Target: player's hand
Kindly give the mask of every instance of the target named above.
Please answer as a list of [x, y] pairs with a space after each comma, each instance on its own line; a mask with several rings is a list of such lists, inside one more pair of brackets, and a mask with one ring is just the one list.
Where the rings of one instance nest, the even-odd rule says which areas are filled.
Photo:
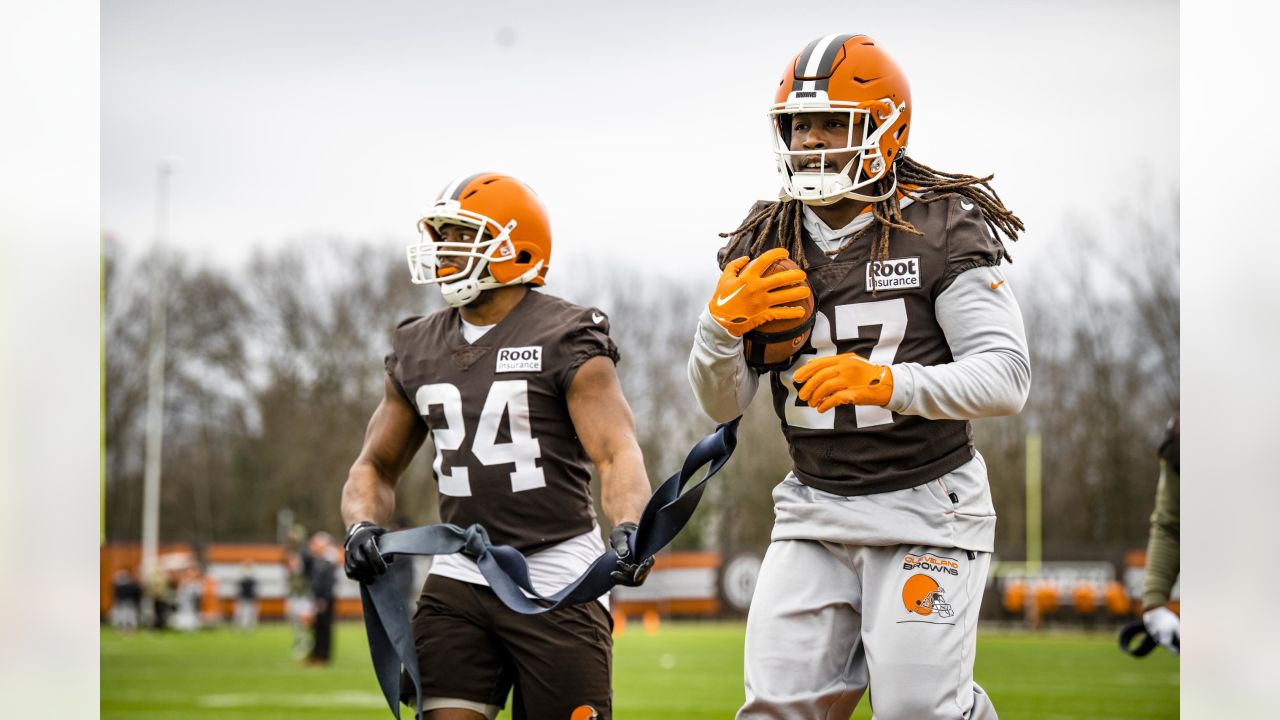
[[628, 562], [632, 559], [630, 541], [638, 529], [637, 524], [632, 522], [624, 522], [615, 527], [610, 534], [610, 545], [618, 557], [616, 569], [610, 573], [616, 584], [634, 587], [643, 584], [650, 572], [655, 560], [652, 556], [639, 563]]
[[717, 284], [716, 290], [708, 305], [711, 317], [734, 336], [739, 337], [763, 324], [774, 320], [800, 318], [805, 316], [805, 308], [785, 305], [811, 296], [811, 291], [805, 283], [806, 275], [802, 269], [787, 269], [762, 278], [762, 273], [777, 260], [788, 258], [788, 252], [782, 248], [773, 248], [753, 260], [745, 256], [731, 261], [725, 268]]
[[820, 412], [825, 412], [836, 406], [846, 404], [884, 406], [889, 402], [893, 391], [893, 377], [889, 366], [872, 363], [852, 352], [812, 359], [796, 370], [793, 377], [796, 383], [803, 383], [799, 390], [799, 398]]
[[361, 521], [351, 525], [346, 532], [344, 570], [348, 578], [361, 582], [368, 582], [387, 571], [388, 565], [378, 549], [377, 538], [388, 530], [368, 521]]
[[1160, 644], [1176, 655], [1180, 654], [1180, 617], [1165, 606], [1160, 606], [1144, 612], [1142, 618], [1148, 634]]

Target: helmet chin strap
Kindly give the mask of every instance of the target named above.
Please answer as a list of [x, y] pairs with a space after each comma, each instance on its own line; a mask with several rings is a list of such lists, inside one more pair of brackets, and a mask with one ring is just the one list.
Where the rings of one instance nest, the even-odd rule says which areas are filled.
[[520, 276], [511, 282], [505, 284], [508, 285], [513, 285], [530, 283], [537, 278], [539, 273], [543, 267], [545, 262], [544, 259], [540, 261]]
[[440, 287], [443, 299], [451, 307], [462, 307], [472, 302], [479, 296], [481, 289], [478, 280], [471, 278], [465, 278], [451, 283], [442, 283]]
[[[515, 279], [506, 283], [499, 283], [493, 279], [490, 272], [488, 279], [471, 277], [461, 279], [457, 281], [440, 285], [442, 295], [446, 303], [452, 307], [459, 307], [464, 306], [474, 301], [485, 290], [530, 283], [537, 277], [545, 262], [540, 260], [537, 264]], [[481, 272], [489, 272], [487, 267]]]
[[[820, 208], [848, 199], [869, 202], [877, 202], [888, 199], [897, 189], [897, 165], [895, 164], [888, 171], [893, 180], [887, 190], [879, 195], [866, 195], [855, 190], [849, 190], [827, 197], [795, 197], [806, 205], [814, 205]], [[849, 184], [854, 184], [848, 171], [863, 160], [863, 154], [860, 152], [843, 167], [838, 174], [833, 173], [833, 177], [839, 177]], [[790, 182], [794, 187], [796, 175], [814, 173], [792, 173]]]
[[848, 192], [836, 199], [843, 199], [848, 198], [868, 202], [878, 202], [889, 198], [895, 193], [897, 184], [895, 179], [886, 192], [880, 195], [871, 196], [862, 194], [855, 191]]
[[867, 202], [876, 202], [884, 200], [893, 195], [896, 190], [896, 178], [886, 192], [879, 195], [865, 195], [856, 191], [848, 191], [844, 193], [824, 198], [801, 198], [800, 200], [803, 204], [811, 206], [826, 206], [834, 204], [846, 199], [852, 199]]
[[809, 206], [816, 206], [821, 207], [831, 205], [841, 201], [846, 198], [848, 194], [838, 195], [826, 198], [809, 198], [801, 199], [802, 203]]

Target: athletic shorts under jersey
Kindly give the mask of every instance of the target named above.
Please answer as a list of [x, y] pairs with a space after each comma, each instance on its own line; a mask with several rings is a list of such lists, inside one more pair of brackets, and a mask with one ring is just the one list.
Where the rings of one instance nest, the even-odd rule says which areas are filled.
[[[528, 720], [568, 720], [575, 709], [589, 704], [602, 720], [611, 718], [611, 676], [612, 622], [607, 611], [596, 602], [568, 606], [542, 615], [522, 616], [507, 609], [489, 588], [444, 577], [432, 576], [426, 581], [412, 622], [427, 708], [433, 707], [433, 699], [465, 700], [483, 706], [502, 707], [513, 685], [517, 685], [514, 704], [522, 706]], [[401, 675], [402, 702], [412, 703], [413, 684], [406, 674]], [[445, 703], [439, 707], [457, 707], [457, 703]]]
[[581, 364], [600, 354], [618, 361], [618, 349], [608, 334], [609, 322], [604, 313], [531, 290], [509, 314], [473, 345], [460, 334], [460, 313], [455, 307], [401, 322], [395, 330], [392, 351], [386, 358], [386, 369], [396, 387], [421, 416], [431, 434], [435, 450], [433, 468], [439, 486], [442, 521], [465, 527], [479, 522], [495, 543], [510, 545], [528, 554], [590, 531], [596, 522], [589, 487], [588, 459], [578, 439], [567, 406], [567, 392]]
[[[889, 260], [870, 263], [870, 243], [879, 233], [867, 232], [830, 258], [811, 241], [805, 242], [808, 280], [818, 302], [812, 336], [789, 371], [769, 374], [775, 410], [781, 420], [798, 479], [816, 489], [847, 496], [886, 492], [917, 486], [947, 474], [974, 458], [969, 421], [894, 413], [883, 407], [846, 405], [821, 414], [800, 400], [791, 374], [812, 357], [852, 352], [879, 364], [908, 363], [931, 366], [953, 362], [952, 351], [935, 315], [935, 301], [965, 270], [998, 265], [1003, 251], [974, 204], [955, 194], [927, 195], [903, 208], [903, 217], [924, 235], [892, 231]], [[737, 254], [727, 252], [732, 242], [718, 254], [721, 266], [744, 253], [751, 241], [737, 245]], [[752, 214], [768, 205], [762, 202], [752, 207]]]

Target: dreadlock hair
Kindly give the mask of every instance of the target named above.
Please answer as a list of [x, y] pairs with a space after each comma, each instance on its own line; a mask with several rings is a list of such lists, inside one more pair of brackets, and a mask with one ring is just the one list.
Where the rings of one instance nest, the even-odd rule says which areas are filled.
[[[899, 188], [911, 191], [916, 201], [928, 204], [941, 199], [941, 193], [952, 192], [960, 195], [978, 206], [1000, 249], [1001, 258], [1013, 262], [1000, 237], [1001, 233], [1011, 241], [1017, 241], [1019, 232], [1025, 230], [1024, 223], [1005, 206], [989, 183], [995, 175], [982, 177], [937, 171], [902, 154], [893, 164]], [[773, 247], [785, 247], [793, 260], [806, 270], [810, 267], [803, 249], [802, 202], [783, 196], [776, 202], [747, 217], [737, 229], [727, 233], [720, 233], [721, 237], [732, 238], [726, 258], [746, 252], [752, 258]], [[890, 234], [894, 229], [917, 235], [923, 234], [903, 218], [897, 192], [872, 204], [873, 222], [844, 241], [836, 253], [870, 232], [878, 233], [878, 239], [872, 243], [870, 259], [874, 261], [888, 259]], [[886, 176], [874, 185], [874, 192], [880, 194], [887, 191], [889, 180]], [[930, 198], [916, 197], [927, 192], [939, 193]]]

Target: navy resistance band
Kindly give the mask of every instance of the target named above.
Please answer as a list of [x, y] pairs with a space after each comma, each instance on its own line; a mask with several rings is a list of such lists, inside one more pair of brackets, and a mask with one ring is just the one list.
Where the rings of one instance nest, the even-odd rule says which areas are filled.
[[[609, 548], [580, 577], [553, 595], [543, 596], [534, 589], [529, 579], [526, 560], [520, 552], [509, 546], [492, 544], [484, 528], [477, 524], [464, 529], [452, 524], [439, 524], [382, 534], [377, 540], [380, 553], [388, 559], [398, 555], [436, 555], [460, 552], [474, 558], [491, 589], [508, 608], [522, 614], [535, 615], [569, 605], [595, 600], [615, 587], [610, 574], [616, 567], [617, 554]], [[688, 454], [680, 471], [663, 482], [648, 501], [631, 543], [631, 556], [641, 561], [653, 556], [676, 536], [694, 513], [709, 479], [728, 461], [735, 447], [738, 419], [720, 425], [715, 432], [699, 441]], [[361, 597], [371, 655], [378, 682], [395, 718], [399, 719], [401, 667], [406, 670], [414, 686], [417, 716], [422, 717], [422, 696], [419, 663], [407, 606], [388, 572], [367, 583], [361, 583]], [[701, 467], [711, 465], [701, 480], [686, 490], [686, 485]]]

